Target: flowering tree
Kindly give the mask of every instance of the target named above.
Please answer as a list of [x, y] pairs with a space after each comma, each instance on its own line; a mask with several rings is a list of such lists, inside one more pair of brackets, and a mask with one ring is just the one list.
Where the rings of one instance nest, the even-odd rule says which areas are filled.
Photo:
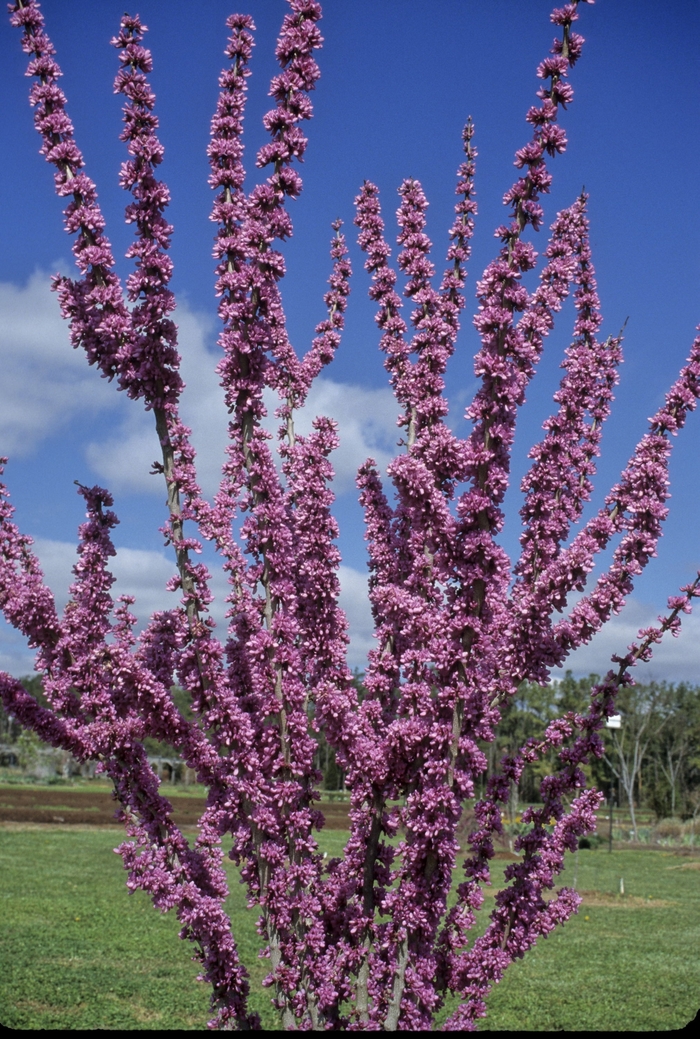
[[[327, 315], [301, 360], [288, 339], [278, 284], [286, 268], [276, 244], [292, 234], [287, 202], [302, 191], [297, 166], [307, 145], [300, 124], [311, 116], [321, 9], [316, 0], [290, 0], [276, 51], [281, 70], [270, 85], [275, 106], [264, 119], [271, 138], [256, 158], [269, 177], [245, 193], [241, 135], [254, 25], [249, 16], [233, 15], [210, 144], [222, 357], [218, 369], [231, 421], [221, 484], [212, 502], [200, 494], [190, 434], [178, 415], [182, 385], [170, 281], [168, 188], [155, 176], [163, 154], [148, 76], [153, 65], [139, 17], [124, 16], [114, 41], [121, 62], [114, 89], [124, 95], [126, 221], [134, 225], [133, 270], [124, 289], [117, 276], [94, 185], [84, 170], [38, 2], [18, 0], [9, 7], [30, 60], [31, 98], [46, 160], [53, 164], [80, 275], [53, 283], [75, 347], [154, 417], [169, 508], [162, 534], [175, 553], [179, 607], [155, 614], [137, 636], [130, 597], [111, 598], [112, 498], [102, 487], [79, 487], [86, 504], [70, 601], [60, 617], [28, 538], [17, 529], [4, 487], [0, 513], [0, 600], [5, 616], [33, 645], [49, 708], [44, 708], [8, 674], [0, 674], [4, 707], [47, 742], [98, 764], [112, 781], [129, 838], [120, 848], [130, 889], [143, 888], [161, 910], [174, 909], [212, 987], [213, 1028], [257, 1027], [247, 1005], [248, 981], [226, 913], [222, 842], [228, 836], [252, 903], [260, 908], [274, 1000], [285, 1028], [422, 1029], [450, 999], [449, 1029], [473, 1029], [505, 967], [578, 909], [575, 891], [553, 888], [567, 849], [594, 826], [600, 794], [586, 787], [582, 764], [603, 752], [600, 731], [631, 668], [689, 611], [700, 577], [673, 598], [658, 627], [645, 630], [593, 692], [587, 713], [570, 712], [502, 761], [474, 806], [475, 822], [454, 906], [446, 904], [457, 862], [456, 826], [484, 771], [502, 708], [524, 680], [541, 682], [616, 612], [654, 551], [664, 517], [671, 441], [700, 394], [700, 340], [602, 508], [570, 538], [588, 499], [621, 354], [621, 335], [599, 338], [601, 318], [589, 243], [585, 193], [556, 216], [535, 291], [522, 284], [538, 257], [523, 232], [540, 230], [550, 162], [568, 144], [558, 116], [574, 96], [567, 75], [581, 54], [577, 0], [552, 13], [558, 36], [539, 69], [539, 102], [527, 112], [531, 138], [515, 155], [519, 176], [505, 197], [510, 219], [497, 232], [502, 245], [478, 284], [478, 390], [467, 412], [472, 432], [461, 440], [447, 427], [443, 377], [457, 337], [474, 217], [475, 128], [467, 121], [446, 270], [438, 284], [424, 227], [427, 201], [416, 179], [401, 185], [397, 267], [405, 276], [411, 323], [404, 321], [375, 185], [365, 182], [356, 201], [359, 234], [403, 435], [402, 452], [389, 466], [392, 500], [372, 459], [357, 475], [367, 526], [376, 647], [369, 655], [361, 699], [346, 663], [347, 623], [339, 607], [330, 456], [338, 441], [333, 421], [319, 417], [305, 438], [295, 433], [294, 416], [339, 345], [351, 271], [340, 221], [333, 225]], [[572, 290], [577, 317], [554, 407], [523, 484], [521, 556], [513, 566], [498, 542], [516, 415], [556, 315]], [[556, 748], [559, 766], [541, 785], [542, 806], [523, 813], [526, 826], [485, 933], [469, 943], [509, 789], [524, 767]], [[178, 829], [143, 749], [148, 736], [174, 745], [210, 793], [193, 843]], [[323, 861], [313, 834], [321, 826], [314, 732], [321, 730], [335, 751], [351, 794], [350, 835], [343, 860]], [[210, 616], [209, 572], [193, 559], [204, 540], [214, 544], [229, 582], [227, 632], [220, 637]], [[557, 621], [571, 591], [582, 591], [597, 554], [615, 544], [612, 562], [588, 593]], [[265, 390], [278, 394], [276, 457], [263, 423]], [[184, 718], [170, 692], [175, 683], [189, 693], [195, 721]]]

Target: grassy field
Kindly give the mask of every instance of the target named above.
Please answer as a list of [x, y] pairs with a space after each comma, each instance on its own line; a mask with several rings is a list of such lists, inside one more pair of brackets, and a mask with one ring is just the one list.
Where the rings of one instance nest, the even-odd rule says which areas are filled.
[[[196, 983], [197, 964], [191, 963], [189, 946], [177, 939], [177, 920], [153, 910], [144, 894], [127, 895], [121, 861], [112, 850], [122, 837], [117, 829], [8, 825], [0, 829], [2, 928], [0, 934], [0, 1023], [18, 1029], [202, 1029], [209, 1014], [206, 988]], [[607, 850], [581, 851], [568, 862], [565, 880], [585, 895], [579, 915], [509, 969], [504, 981], [493, 991], [482, 1030], [657, 1030], [681, 1028], [694, 1017], [700, 1003], [700, 859], [666, 850]], [[246, 910], [243, 892], [229, 863], [233, 883], [229, 906], [241, 955], [251, 970], [255, 1005], [268, 1029], [278, 1026], [260, 982], [267, 972], [267, 961], [259, 959], [254, 913]], [[321, 835], [323, 849], [331, 855], [339, 851], [345, 835], [337, 831]], [[622, 877], [626, 894], [618, 894]]]

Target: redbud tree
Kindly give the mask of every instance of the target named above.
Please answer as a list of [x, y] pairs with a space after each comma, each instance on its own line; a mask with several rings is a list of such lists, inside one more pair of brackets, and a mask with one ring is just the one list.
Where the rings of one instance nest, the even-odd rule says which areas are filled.
[[[79, 486], [86, 507], [69, 601], [60, 616], [28, 537], [18, 530], [5, 487], [0, 504], [0, 602], [6, 619], [30, 641], [49, 707], [41, 706], [10, 674], [0, 673], [4, 707], [45, 741], [97, 766], [112, 782], [128, 838], [119, 848], [132, 890], [142, 888], [160, 911], [174, 910], [212, 991], [213, 1028], [258, 1028], [225, 902], [224, 841], [256, 908], [271, 968], [267, 982], [284, 1028], [425, 1030], [448, 1002], [447, 1029], [473, 1029], [505, 968], [578, 910], [579, 895], [555, 885], [567, 852], [593, 827], [602, 794], [587, 787], [583, 766], [603, 753], [600, 731], [633, 667], [689, 611], [700, 577], [669, 600], [668, 612], [620, 657], [593, 691], [587, 712], [561, 716], [487, 775], [486, 746], [494, 739], [502, 710], [522, 681], [542, 682], [617, 611], [655, 550], [665, 516], [671, 442], [700, 394], [700, 339], [600, 510], [582, 523], [621, 357], [622, 334], [603, 336], [584, 192], [555, 217], [532, 291], [522, 277], [539, 263], [529, 236], [541, 229], [553, 161], [568, 145], [560, 117], [574, 97], [569, 75], [582, 54], [578, 0], [552, 12], [557, 37], [537, 71], [542, 84], [526, 116], [529, 138], [516, 153], [517, 178], [504, 199], [509, 216], [497, 230], [498, 252], [477, 283], [478, 389], [466, 413], [471, 432], [461, 439], [448, 426], [444, 376], [459, 332], [475, 213], [475, 128], [467, 120], [445, 267], [437, 274], [425, 228], [427, 199], [415, 178], [400, 185], [398, 255], [393, 265], [376, 185], [365, 181], [355, 202], [357, 227], [401, 430], [400, 450], [384, 477], [370, 458], [356, 476], [365, 517], [376, 646], [369, 654], [361, 697], [346, 662], [349, 627], [339, 605], [337, 526], [332, 510], [332, 453], [339, 440], [333, 420], [319, 416], [306, 437], [295, 432], [295, 415], [341, 343], [351, 271], [341, 222], [334, 223], [325, 317], [303, 357], [290, 343], [279, 291], [286, 266], [279, 245], [293, 233], [288, 205], [303, 189], [299, 172], [317, 79], [321, 8], [315, 0], [291, 0], [278, 38], [266, 143], [256, 155], [261, 181], [245, 192], [242, 135], [254, 26], [250, 16], [232, 14], [209, 143], [221, 357], [217, 369], [230, 419], [220, 486], [212, 501], [201, 494], [189, 430], [180, 419], [181, 380], [171, 281], [169, 191], [157, 172], [162, 159], [145, 24], [126, 14], [112, 43], [119, 58], [115, 89], [124, 99], [126, 221], [133, 226], [132, 274], [121, 284], [94, 187], [76, 143], [54, 53], [37, 0], [16, 0], [9, 8], [29, 60], [30, 98], [45, 160], [53, 165], [78, 273], [53, 280], [72, 342], [102, 374], [153, 415], [168, 503], [162, 534], [174, 553], [177, 607], [156, 613], [138, 633], [130, 596], [112, 599], [113, 498], [105, 488]], [[521, 553], [513, 563], [499, 541], [516, 418], [557, 313], [572, 294], [576, 318], [553, 407], [523, 482]], [[479, 938], [470, 937], [502, 824], [502, 808], [525, 766], [556, 749], [558, 768], [540, 783], [541, 805], [529, 809], [488, 924]], [[194, 839], [178, 829], [143, 747], [148, 736], [172, 745], [209, 791]], [[342, 859], [323, 860], [314, 834], [323, 826], [315, 752], [318, 731], [335, 751], [350, 790], [349, 837]], [[213, 544], [228, 581], [226, 631], [211, 619], [210, 572], [196, 557], [204, 541]], [[467, 803], [475, 821], [462, 862], [455, 832]], [[276, 395], [277, 437], [263, 423], [269, 391]], [[586, 579], [604, 549], [612, 561], [587, 591]], [[176, 685], [188, 693], [194, 720], [181, 713], [171, 692]], [[567, 596], [583, 593], [566, 613]]]

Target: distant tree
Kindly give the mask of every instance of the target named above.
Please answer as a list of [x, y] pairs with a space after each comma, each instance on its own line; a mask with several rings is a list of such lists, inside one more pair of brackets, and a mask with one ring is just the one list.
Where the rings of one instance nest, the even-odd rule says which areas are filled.
[[16, 741], [18, 763], [20, 768], [24, 771], [31, 771], [38, 761], [40, 749], [42, 745], [41, 741], [35, 732], [30, 729], [22, 729]]
[[[13, 744], [18, 741], [24, 729], [14, 714], [6, 710], [0, 698], [0, 742]], [[20, 685], [43, 706], [47, 707], [47, 701], [44, 695], [42, 681], [40, 675], [26, 676], [19, 679]]]
[[[693, 782], [692, 772], [700, 755], [700, 689], [685, 683], [675, 684], [661, 683], [658, 713], [663, 722], [657, 729], [650, 748], [655, 774], [663, 776], [667, 785], [666, 805], [670, 815], [675, 816], [678, 810], [684, 810]], [[657, 789], [655, 806], [658, 812], [661, 800]]]
[[1, 701], [0, 702], [0, 742], [13, 744], [19, 736], [22, 728], [18, 721], [15, 719], [13, 715], [5, 711]]
[[[504, 707], [491, 754], [492, 762], [492, 771], [496, 771], [496, 763], [504, 755], [513, 755], [527, 739], [542, 739], [548, 725], [556, 715], [556, 689], [550, 684], [539, 685], [533, 682], [525, 682], [520, 685], [516, 694]], [[540, 801], [539, 781], [550, 772], [556, 756], [555, 751], [551, 751], [534, 762], [528, 763], [517, 778], [511, 778], [507, 808], [510, 824], [514, 822], [521, 801], [532, 803]]]
[[[490, 745], [484, 745], [485, 752], [490, 755], [494, 772], [500, 755], [510, 753], [526, 739], [541, 738], [550, 722], [558, 716], [569, 713], [584, 714], [591, 699], [591, 692], [600, 681], [600, 676], [593, 674], [576, 679], [571, 670], [567, 670], [563, 678], [544, 684], [522, 682], [515, 696], [504, 706], [495, 741]], [[551, 771], [557, 755], [551, 750], [538, 759], [526, 765], [518, 781], [511, 784], [511, 796], [508, 809], [510, 817], [514, 817], [520, 803], [536, 803], [541, 800], [540, 783]], [[609, 781], [609, 772], [602, 760], [595, 758], [582, 767], [588, 779], [603, 789]]]
[[656, 684], [629, 686], [621, 691], [617, 702], [622, 721], [620, 729], [608, 729], [606, 735], [607, 752], [605, 760], [624, 790], [630, 814], [634, 839], [639, 840], [635, 802], [635, 790], [650, 746], [668, 720], [660, 710], [664, 695], [662, 688]]

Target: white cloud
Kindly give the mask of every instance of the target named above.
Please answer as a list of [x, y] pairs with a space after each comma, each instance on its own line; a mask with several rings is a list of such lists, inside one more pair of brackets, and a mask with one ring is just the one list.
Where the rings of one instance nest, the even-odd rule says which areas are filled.
[[376, 644], [373, 634], [373, 620], [368, 595], [368, 586], [367, 575], [342, 564], [339, 569], [340, 590], [339, 603], [348, 618], [350, 641], [348, 660], [349, 666], [364, 671], [368, 653]]
[[67, 424], [77, 414], [91, 413], [114, 405], [115, 391], [89, 367], [82, 352], [73, 349], [69, 341], [67, 324], [61, 319], [57, 297], [50, 291], [50, 277], [42, 272], [35, 272], [24, 287], [0, 282], [0, 356], [2, 360], [2, 378], [0, 382], [0, 453], [25, 456], [43, 439]]
[[129, 491], [156, 493], [165, 496], [163, 478], [151, 473], [153, 463], [162, 459], [155, 431], [155, 421], [152, 413], [147, 413], [132, 406], [123, 416], [116, 434], [108, 439], [100, 442], [90, 442], [85, 449], [86, 458], [92, 469], [113, 493]]
[[[110, 567], [117, 580], [111, 592], [115, 599], [120, 594], [134, 595], [137, 599], [133, 610], [142, 626], [154, 611], [173, 608], [179, 595], [165, 591], [165, 584], [175, 571], [174, 562], [163, 552], [119, 547]], [[638, 630], [658, 623], [653, 609], [631, 598], [620, 616], [612, 619], [591, 642], [571, 655], [563, 666], [578, 675], [605, 674], [611, 666], [611, 655], [624, 653], [631, 642], [638, 641]], [[651, 662], [637, 665], [632, 672], [637, 681], [662, 680], [700, 684], [700, 616], [683, 617], [682, 633], [677, 640], [668, 635], [656, 649]], [[348, 661], [350, 666], [364, 670], [368, 651], [375, 645], [366, 574], [341, 564], [339, 575], [341, 588], [340, 603], [348, 618], [350, 639]], [[46, 539], [36, 538], [35, 546], [48, 586], [53, 590], [59, 611], [65, 606], [76, 556], [76, 544]], [[2, 621], [0, 625], [0, 668], [17, 675], [32, 672], [34, 654], [26, 648], [23, 638]], [[220, 569], [212, 565], [212, 590], [216, 596], [211, 614], [222, 632], [225, 628], [227, 582]], [[556, 669], [551, 677], [561, 677], [563, 670]]]
[[[631, 598], [619, 616], [612, 618], [590, 643], [570, 655], [562, 669], [553, 669], [552, 678], [560, 678], [568, 668], [577, 676], [586, 676], [592, 672], [604, 676], [613, 665], [611, 661], [612, 654], [623, 655], [632, 642], [639, 642], [638, 633], [640, 629], [658, 625], [658, 611]], [[647, 682], [652, 680], [700, 684], [700, 610], [697, 615], [682, 615], [682, 629], [677, 639], [667, 633], [656, 648], [651, 661], [637, 664], [630, 672], [638, 682]], [[340, 604], [348, 616], [351, 639], [348, 658], [350, 666], [365, 669], [367, 652], [376, 645], [367, 586], [367, 575], [342, 565], [339, 574], [341, 586]]]
[[[200, 484], [205, 494], [212, 496], [218, 486], [226, 442], [227, 416], [218, 377], [215, 371], [218, 355], [206, 348], [211, 324], [206, 316], [192, 312], [186, 305], [179, 305], [173, 316], [179, 328], [179, 345], [182, 359], [181, 372], [186, 388], [181, 401], [181, 418], [193, 431], [193, 443], [197, 451], [197, 467]], [[153, 414], [144, 411], [142, 405], [130, 404], [114, 434], [103, 441], [90, 443], [86, 450], [87, 459], [94, 471], [115, 491], [144, 491], [160, 495], [164, 494], [162, 478], [151, 474], [152, 462], [161, 460]]]
[[[83, 353], [72, 348], [48, 274], [37, 271], [23, 287], [0, 282], [0, 352], [3, 374], [0, 384], [0, 453], [27, 455], [43, 440], [78, 416], [110, 409], [113, 414], [113, 432], [101, 440], [94, 440], [86, 446], [86, 458], [97, 475], [114, 491], [163, 492], [162, 481], [150, 474], [153, 461], [160, 457], [152, 413], [145, 413], [141, 404], [129, 401], [87, 364]], [[311, 391], [306, 407], [296, 414], [295, 425], [300, 434], [309, 434], [314, 416], [325, 415], [337, 420], [341, 445], [331, 458], [336, 472], [335, 490], [338, 495], [353, 490], [357, 468], [371, 455], [383, 470], [395, 453], [398, 433], [395, 423], [398, 407], [389, 388], [375, 389], [318, 378]], [[213, 320], [180, 304], [173, 315], [178, 325], [185, 392], [182, 399], [182, 419], [193, 431], [193, 442], [198, 454], [198, 475], [204, 493], [210, 496], [217, 490], [227, 437], [227, 415], [215, 368], [220, 356], [218, 349], [208, 347], [213, 337]], [[267, 427], [275, 433], [278, 424], [273, 415], [277, 400], [272, 393], [265, 396], [269, 411]]]
[[[176, 572], [175, 561], [164, 552], [117, 547], [117, 555], [110, 560], [109, 566], [116, 579], [110, 593], [115, 601], [122, 593], [134, 596], [136, 601], [131, 610], [138, 618], [137, 630], [144, 626], [155, 611], [175, 608], [179, 600], [179, 594], [166, 591], [165, 585]], [[36, 537], [33, 548], [40, 561], [46, 584], [53, 592], [57, 608], [61, 613], [68, 599], [70, 586], [73, 580], [72, 569], [77, 559], [77, 544]], [[30, 673], [33, 669], [34, 654], [27, 649], [23, 637], [3, 621], [0, 625], [0, 668], [16, 675]], [[216, 598], [211, 614], [219, 625], [225, 624], [226, 596], [228, 588], [225, 575], [214, 567], [211, 586]]]
[[[140, 629], [154, 612], [173, 608], [178, 603], [179, 593], [168, 593], [164, 587], [175, 571], [174, 561], [164, 552], [117, 547], [117, 554], [110, 562], [110, 568], [116, 579], [111, 591], [113, 599], [122, 594], [134, 595], [137, 600], [131, 610], [137, 616]], [[349, 666], [364, 669], [367, 653], [374, 643], [372, 636], [373, 625], [368, 598], [366, 576], [348, 566], [341, 566], [339, 576], [341, 585], [340, 604], [348, 616], [351, 641], [349, 653]], [[42, 567], [46, 584], [53, 591], [58, 610], [62, 611], [69, 597], [69, 587], [73, 580], [72, 569], [77, 559], [76, 544], [43, 538], [35, 538], [34, 548]], [[0, 625], [0, 668], [16, 675], [31, 673], [33, 669], [34, 653], [28, 649], [22, 636], [3, 621]], [[220, 568], [212, 566], [211, 588], [216, 598], [210, 611], [222, 634], [226, 627], [225, 614], [228, 583]]]
[[[115, 546], [117, 554], [109, 561], [109, 567], [116, 579], [110, 593], [115, 600], [119, 595], [126, 594], [134, 596], [136, 601], [131, 610], [138, 618], [140, 626], [145, 624], [154, 611], [172, 609], [179, 602], [179, 593], [166, 592], [165, 585], [176, 572], [175, 561], [166, 551], [144, 550]], [[68, 599], [69, 587], [73, 580], [72, 568], [77, 558], [76, 544], [41, 538], [35, 538], [34, 549], [40, 561], [47, 584], [54, 593], [58, 609], [62, 610]], [[217, 599], [211, 613], [218, 624], [223, 624], [226, 610], [225, 596], [228, 592], [227, 579], [219, 567], [212, 566], [211, 589]]]
[[0, 616], [0, 670], [16, 677], [31, 675], [34, 671], [34, 653], [27, 648], [26, 640]]
[[[86, 364], [82, 351], [73, 350], [48, 275], [37, 271], [24, 286], [0, 283], [0, 353], [4, 375], [0, 383], [0, 452], [24, 456], [76, 417], [109, 410], [112, 433], [86, 446], [87, 459], [96, 473], [114, 492], [135, 491], [163, 495], [162, 481], [149, 472], [159, 453], [152, 415], [120, 393]], [[396, 403], [389, 388], [373, 389], [319, 377], [311, 391], [306, 407], [295, 415], [297, 432], [308, 435], [315, 415], [327, 415], [338, 422], [340, 446], [333, 456], [336, 495], [354, 491], [357, 468], [371, 455], [383, 470], [397, 450]], [[227, 416], [215, 368], [220, 353], [209, 347], [214, 334], [211, 319], [180, 304], [176, 312], [182, 356], [182, 373], [187, 386], [182, 403], [182, 419], [192, 428], [203, 492], [211, 496], [217, 488], [226, 440]], [[117, 580], [112, 593], [136, 595], [135, 610], [142, 624], [154, 610], [171, 607], [177, 599], [163, 588], [175, 566], [163, 552], [121, 548], [111, 564]], [[344, 565], [340, 570], [341, 603], [349, 617], [351, 636], [350, 665], [362, 667], [373, 642], [366, 576]], [[75, 544], [38, 537], [35, 547], [60, 610], [66, 603], [76, 557]], [[33, 657], [22, 637], [0, 621], [0, 666], [17, 674], [32, 670]], [[224, 625], [226, 583], [218, 567], [212, 567], [216, 601], [212, 613], [218, 624]], [[278, 423], [272, 415], [277, 402], [270, 394], [268, 427], [275, 431]]]
[[[154, 611], [172, 609], [177, 603], [179, 595], [165, 591], [165, 584], [175, 572], [175, 563], [162, 552], [117, 547], [117, 555], [110, 560], [110, 569], [117, 579], [111, 590], [113, 599], [122, 594], [134, 595], [137, 601], [131, 609], [142, 627]], [[36, 537], [33, 548], [40, 561], [46, 584], [52, 591], [60, 614], [69, 598], [69, 587], [73, 580], [72, 569], [77, 559], [77, 544]], [[16, 675], [31, 673], [34, 668], [34, 653], [28, 649], [22, 636], [4, 622], [0, 630], [0, 667]]]
[[[560, 677], [564, 670], [571, 669], [578, 677], [594, 673], [604, 675], [614, 666], [611, 661], [612, 654], [624, 655], [632, 642], [639, 642], [638, 633], [640, 629], [658, 625], [658, 612], [631, 597], [619, 616], [612, 618], [587, 646], [583, 646], [568, 657], [563, 669], [555, 669], [552, 677]], [[681, 616], [682, 629], [677, 639], [667, 633], [660, 644], [655, 647], [652, 659], [647, 663], [639, 663], [630, 671], [637, 682], [647, 682], [653, 679], [674, 682], [683, 681], [700, 684], [700, 616]]]
[[340, 494], [354, 489], [357, 470], [368, 457], [373, 457], [382, 471], [398, 451], [396, 445], [399, 435], [396, 419], [399, 409], [390, 388], [372, 389], [353, 384], [344, 384], [320, 377], [314, 382], [305, 407], [295, 416], [295, 428], [303, 436], [311, 432], [313, 419], [320, 415], [330, 417], [338, 423], [339, 447], [330, 458], [336, 474], [334, 485], [336, 493]]
[[[371, 455], [383, 470], [395, 452], [398, 433], [395, 421], [398, 408], [390, 389], [370, 389], [358, 385], [342, 384], [326, 378], [318, 378], [310, 393], [306, 406], [295, 415], [295, 428], [302, 436], [311, 432], [314, 416], [324, 415], [337, 420], [340, 445], [331, 458], [336, 474], [334, 485], [336, 495], [353, 490], [357, 469]], [[207, 347], [212, 331], [210, 319], [180, 304], [173, 316], [179, 327], [179, 340], [182, 358], [182, 373], [186, 386], [181, 403], [183, 421], [192, 429], [192, 439], [197, 452], [197, 466], [200, 485], [206, 495], [212, 497], [218, 488], [227, 438], [227, 415], [218, 376], [214, 370], [221, 354]], [[92, 467], [111, 489], [162, 492], [161, 482], [149, 474], [153, 462], [159, 454], [152, 416], [131, 408], [125, 415], [116, 433], [103, 441], [90, 443], [86, 455]], [[268, 411], [265, 427], [275, 435], [279, 424], [273, 415], [279, 401], [274, 391], [267, 391], [264, 398]]]
[[[136, 603], [132, 610], [142, 623], [156, 610], [170, 609], [177, 604], [177, 597], [165, 590], [165, 584], [175, 572], [175, 562], [161, 552], [117, 547], [117, 555], [110, 560], [109, 566], [116, 579], [110, 593], [115, 600], [120, 593], [136, 596]], [[72, 569], [77, 559], [77, 544], [42, 538], [35, 538], [34, 549], [40, 561], [47, 585], [53, 591], [58, 609], [62, 610], [68, 600], [69, 587], [73, 580]]]

